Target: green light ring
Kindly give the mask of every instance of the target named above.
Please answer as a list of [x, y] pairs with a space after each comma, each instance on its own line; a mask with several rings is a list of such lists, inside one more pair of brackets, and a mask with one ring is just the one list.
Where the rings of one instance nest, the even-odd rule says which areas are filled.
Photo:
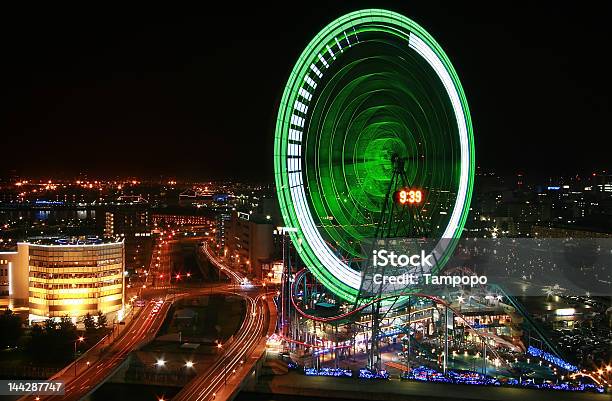
[[[324, 50], [327, 43], [333, 45], [333, 41], [339, 33], [346, 31], [365, 22], [389, 23], [405, 28], [419, 37], [435, 54], [449, 74], [460, 100], [469, 140], [469, 168], [467, 189], [458, 225], [451, 238], [458, 239], [465, 223], [472, 194], [474, 167], [474, 150], [472, 124], [466, 99], [455, 70], [442, 50], [429, 34], [414, 22], [398, 14], [382, 10], [365, 10], [348, 14], [331, 23], [314, 38], [301, 55], [291, 74], [284, 92], [278, 116], [275, 140], [275, 177], [282, 215], [287, 225], [298, 228], [298, 232], [290, 234], [298, 252], [303, 260], [317, 278], [332, 291], [348, 301], [353, 301], [358, 294], [355, 288], [347, 285], [332, 274], [316, 255], [310, 244], [305, 241], [303, 229], [299, 223], [290, 190], [287, 166], [287, 144], [293, 105], [298, 95], [298, 91], [302, 84], [300, 78], [305, 76], [311, 63], [316, 62], [320, 49]], [[447, 253], [439, 260], [443, 265], [451, 254]]]

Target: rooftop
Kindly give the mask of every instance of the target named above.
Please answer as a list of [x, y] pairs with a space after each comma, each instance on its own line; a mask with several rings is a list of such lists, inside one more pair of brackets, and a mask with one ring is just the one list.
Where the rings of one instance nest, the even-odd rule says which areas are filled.
[[80, 236], [78, 237], [32, 237], [22, 242], [24, 243], [49, 246], [86, 246], [117, 243], [123, 242], [120, 238], [110, 238], [94, 236]]

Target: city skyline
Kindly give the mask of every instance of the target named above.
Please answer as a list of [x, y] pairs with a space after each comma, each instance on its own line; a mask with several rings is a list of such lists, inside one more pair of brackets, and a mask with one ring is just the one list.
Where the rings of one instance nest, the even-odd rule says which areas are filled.
[[33, 7], [7, 11], [0, 32], [4, 38], [0, 168], [0, 390], [0, 398], [24, 401], [140, 401], [406, 399], [485, 399], [600, 400], [612, 392], [612, 165], [608, 154], [612, 140], [605, 132], [611, 107], [606, 81], [608, 67], [597, 59], [611, 36], [606, 13], [591, 5], [515, 4], [495, 9], [480, 5], [359, 0], [352, 2], [290, 4], [272, 8], [228, 3], [203, 10], [150, 5], [138, 8]]
[[[272, 138], [278, 104], [289, 69], [314, 32], [344, 12], [373, 4], [359, 3], [301, 12], [301, 17], [295, 21], [296, 10], [222, 9], [215, 14], [229, 18], [211, 18], [210, 13], [148, 10], [140, 16], [129, 11], [120, 16], [103, 12], [76, 17], [62, 10], [39, 11], [28, 15], [19, 10], [5, 29], [24, 27], [14, 42], [7, 44], [8, 67], [2, 128], [6, 149], [21, 147], [24, 152], [5, 152], [0, 167], [2, 175], [14, 169], [21, 175], [76, 176], [80, 171], [99, 178], [128, 175], [148, 177], [169, 176], [185, 179], [240, 179], [272, 182]], [[607, 37], [602, 13], [588, 13], [590, 9], [551, 8], [544, 6], [497, 11], [454, 5], [402, 6], [374, 3], [409, 15], [434, 34], [447, 51], [463, 81], [474, 122], [477, 165], [504, 173], [522, 171], [545, 175], [576, 174], [609, 169], [608, 147], [610, 139], [600, 134], [611, 105], [603, 83], [605, 65], [589, 61]]]

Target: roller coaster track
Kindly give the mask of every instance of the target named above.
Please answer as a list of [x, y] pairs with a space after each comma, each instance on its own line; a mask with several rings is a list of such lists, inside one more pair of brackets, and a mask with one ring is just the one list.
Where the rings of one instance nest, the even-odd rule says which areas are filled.
[[520, 303], [520, 302], [513, 298], [511, 295], [507, 294], [501, 286], [495, 284], [491, 284], [491, 287], [498, 289], [503, 295], [511, 304], [524, 318], [528, 323], [531, 329], [536, 332], [542, 341], [549, 349], [553, 354], [559, 358], [563, 359], [563, 358], [555, 347], [546, 336], [542, 327], [532, 318], [530, 314]]
[[[460, 311], [455, 308], [448, 302], [438, 297], [428, 294], [410, 292], [391, 295], [369, 300], [370, 301], [350, 311], [335, 316], [327, 317], [320, 317], [309, 314], [302, 310], [295, 301], [293, 294], [299, 282], [302, 275], [306, 273], [306, 269], [303, 269], [296, 273], [293, 285], [290, 288], [290, 292], [289, 297], [292, 305], [301, 316], [310, 320], [325, 323], [346, 319], [362, 311], [368, 307], [376, 303], [387, 299], [396, 298], [400, 296], [413, 296], [428, 299], [439, 305], [443, 306], [451, 310], [456, 316], [460, 317], [472, 333], [476, 335], [486, 344], [485, 337], [474, 328]], [[505, 361], [494, 349], [487, 346], [495, 357], [502, 363], [509, 366]]]

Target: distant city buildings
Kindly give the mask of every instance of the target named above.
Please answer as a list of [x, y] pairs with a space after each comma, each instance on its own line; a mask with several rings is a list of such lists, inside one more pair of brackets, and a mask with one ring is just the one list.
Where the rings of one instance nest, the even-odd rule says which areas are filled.
[[168, 214], [162, 214], [158, 213], [152, 215], [153, 224], [159, 226], [165, 225], [184, 226], [205, 226], [209, 225], [212, 219], [210, 217], [202, 215], [196, 215], [191, 213], [185, 214], [172, 213]]
[[[282, 236], [273, 234], [282, 221], [273, 185], [262, 185], [228, 182], [184, 183], [169, 181], [146, 182], [139, 179], [99, 181], [82, 175], [72, 180], [39, 180], [16, 176], [0, 182], [0, 250], [13, 251], [18, 243], [34, 236], [102, 236], [109, 240], [116, 238], [123, 240], [125, 269], [135, 274], [145, 274], [152, 266], [152, 249], [155, 239], [164, 228], [195, 226], [194, 235], [206, 236], [219, 256], [226, 256], [228, 261], [240, 266], [253, 278], [276, 279], [281, 253]], [[481, 238], [502, 237], [541, 237], [565, 235], [595, 237], [612, 233], [612, 176], [604, 172], [584, 176], [560, 177], [537, 181], [523, 171], [503, 177], [496, 173], [478, 169], [476, 177], [474, 194], [464, 236]], [[0, 258], [0, 294], [8, 295], [11, 279], [6, 258]], [[439, 194], [445, 207], [439, 213], [447, 213], [451, 206], [454, 193]]]
[[541, 236], [548, 232], [542, 228], [559, 229], [570, 229], [595, 233], [612, 233], [612, 175], [595, 173], [589, 176], [579, 176], [551, 179], [546, 184], [528, 183], [525, 175], [521, 173], [513, 178], [504, 178], [494, 173], [480, 171], [477, 175], [473, 200], [466, 230], [468, 236], [481, 237], [531, 237], [536, 231]]

